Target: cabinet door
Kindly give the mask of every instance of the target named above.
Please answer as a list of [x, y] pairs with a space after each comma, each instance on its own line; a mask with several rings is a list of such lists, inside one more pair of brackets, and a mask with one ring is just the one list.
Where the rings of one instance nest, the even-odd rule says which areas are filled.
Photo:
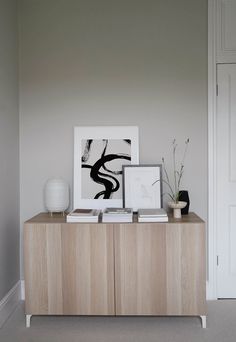
[[195, 223], [166, 224], [166, 285], [167, 283], [166, 292], [167, 314], [172, 315], [206, 315], [206, 272], [205, 237], [205, 226], [203, 222]]
[[123, 224], [115, 227], [115, 267], [116, 311], [117, 315], [145, 315], [160, 314], [166, 311], [166, 277], [165, 256], [166, 252], [165, 237], [165, 224], [159, 224], [157, 228], [150, 224]]
[[65, 314], [96, 315], [114, 315], [114, 257], [113, 234], [113, 226], [100, 224], [87, 224], [83, 225], [79, 224], [66, 224], [62, 226], [62, 266], [63, 272], [62, 276], [63, 288], [63, 310]]
[[204, 315], [206, 310], [205, 305], [205, 265], [204, 224], [156, 224], [140, 223], [138, 224], [125, 224], [115, 226], [115, 278], [116, 300], [116, 315]]
[[114, 315], [114, 276], [113, 235], [113, 229], [112, 225], [82, 224], [26, 224], [24, 233], [25, 245], [24, 249], [25, 257], [25, 276], [26, 298], [26, 313], [31, 314], [60, 314], [101, 315]]

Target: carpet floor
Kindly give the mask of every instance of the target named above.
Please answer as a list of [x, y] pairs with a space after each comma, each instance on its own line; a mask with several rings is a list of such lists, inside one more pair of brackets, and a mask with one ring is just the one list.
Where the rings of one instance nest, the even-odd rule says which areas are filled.
[[68, 316], [33, 316], [31, 320], [31, 328], [25, 328], [24, 305], [22, 301], [0, 330], [0, 342], [87, 342], [160, 342], [216, 342], [236, 342], [236, 300], [221, 300], [217, 301], [208, 301], [207, 329], [201, 329], [200, 318], [196, 317], [90, 317]]

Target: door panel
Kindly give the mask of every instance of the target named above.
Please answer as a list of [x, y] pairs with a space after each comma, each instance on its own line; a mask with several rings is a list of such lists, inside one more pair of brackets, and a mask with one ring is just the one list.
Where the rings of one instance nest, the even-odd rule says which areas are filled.
[[166, 266], [165, 257], [166, 253], [165, 234], [165, 224], [160, 224], [155, 229], [155, 224], [125, 224], [115, 225], [115, 263], [116, 315], [145, 315], [160, 314], [166, 312]]
[[217, 105], [216, 136], [217, 147], [216, 145], [217, 174], [217, 246], [218, 261], [217, 276], [217, 294], [218, 298], [236, 298], [236, 208], [236, 64], [220, 64], [217, 68], [218, 90]]
[[116, 302], [116, 315], [205, 315], [206, 310], [205, 303], [205, 232], [203, 223], [177, 224], [170, 223], [164, 224], [156, 223], [140, 223], [136, 224], [125, 224], [115, 225], [115, 280]]
[[115, 315], [114, 294], [114, 263], [113, 240], [113, 225], [91, 224], [25, 224], [24, 236], [25, 242], [24, 247], [26, 299], [26, 313], [35, 314], [100, 315]]
[[24, 233], [24, 266], [25, 288], [25, 307], [26, 313], [35, 312], [36, 310], [38, 314], [43, 314], [48, 311], [48, 305], [47, 280], [47, 269], [45, 266], [47, 262], [46, 253], [46, 226], [43, 224], [38, 224], [37, 226], [31, 225], [25, 226]]
[[90, 224], [83, 225], [79, 224], [70, 225], [66, 224], [62, 226], [62, 243], [63, 265], [63, 314], [69, 314], [92, 315], [114, 315], [114, 267], [113, 244], [113, 229], [112, 225]]

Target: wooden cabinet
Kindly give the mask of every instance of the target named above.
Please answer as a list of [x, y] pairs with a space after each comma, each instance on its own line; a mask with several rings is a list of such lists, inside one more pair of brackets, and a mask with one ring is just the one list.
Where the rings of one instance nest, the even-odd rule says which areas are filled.
[[42, 213], [26, 222], [24, 228], [24, 249], [26, 304], [25, 308], [29, 326], [30, 315], [52, 314], [57, 315], [172, 315], [206, 315], [206, 308], [205, 289], [206, 285], [205, 272], [205, 237], [204, 222], [194, 214], [187, 215], [181, 220], [170, 219], [168, 223], [143, 223], [111, 224], [65, 223], [65, 218], [59, 216], [53, 217]]
[[78, 224], [30, 223], [26, 223], [24, 232], [25, 288], [25, 309], [27, 314], [42, 315], [46, 314], [85, 315], [114, 315], [114, 259], [113, 236], [113, 225], [89, 224], [84, 225]]

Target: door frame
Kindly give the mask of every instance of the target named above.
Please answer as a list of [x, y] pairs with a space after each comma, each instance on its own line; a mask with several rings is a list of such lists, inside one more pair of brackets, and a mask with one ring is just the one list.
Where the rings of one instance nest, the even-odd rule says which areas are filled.
[[217, 299], [217, 227], [216, 204], [216, 191], [217, 187], [216, 178], [216, 107], [217, 75], [216, 51], [217, 27], [217, 0], [208, 0], [208, 264], [207, 299]]

